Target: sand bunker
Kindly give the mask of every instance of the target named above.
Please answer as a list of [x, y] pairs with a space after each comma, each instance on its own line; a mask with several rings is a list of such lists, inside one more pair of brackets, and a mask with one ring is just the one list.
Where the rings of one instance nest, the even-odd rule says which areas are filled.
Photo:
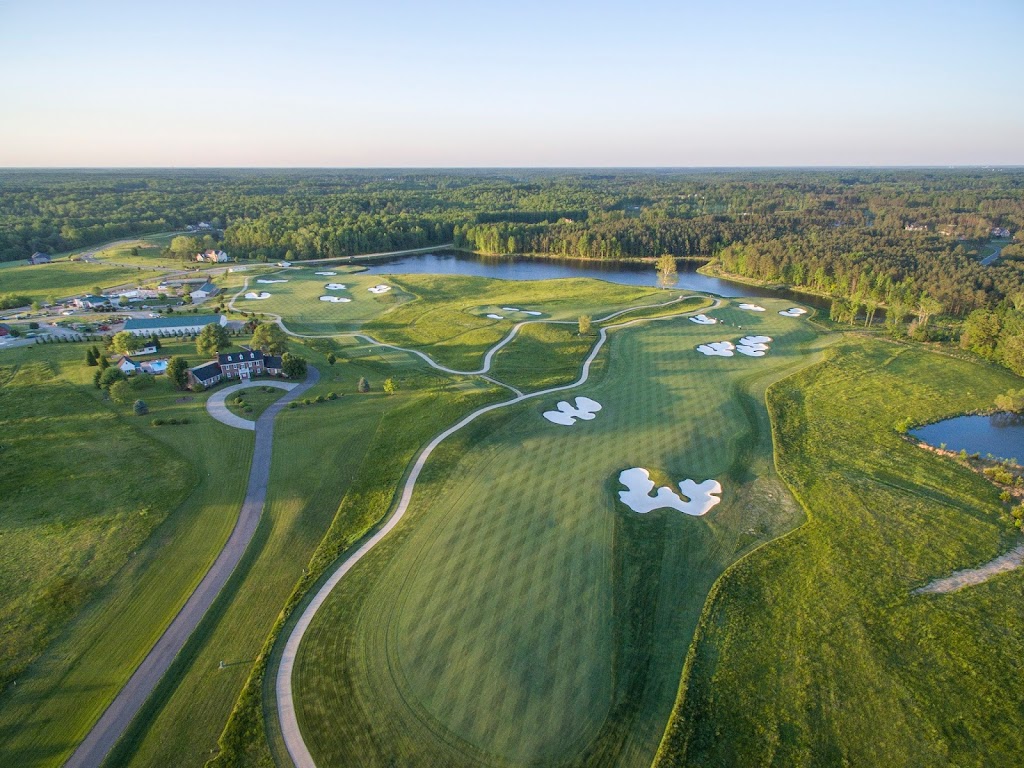
[[501, 308], [503, 311], [510, 312], [520, 312], [521, 310], [517, 308], [511, 307], [503, 307]]
[[573, 425], [577, 419], [588, 420], [594, 420], [596, 413], [603, 408], [598, 402], [586, 397], [576, 397], [574, 407], [566, 401], [560, 401], [556, 406], [558, 410], [552, 411], [547, 411], [543, 413], [544, 418], [554, 423], [567, 426]]
[[504, 317], [500, 315], [492, 313], [490, 313], [486, 315], [487, 318], [492, 319], [499, 320], [504, 319]]
[[333, 283], [329, 283], [325, 285], [325, 289], [332, 290], [343, 290], [347, 287], [345, 284]]
[[727, 341], [713, 342], [699, 345], [696, 349], [703, 354], [710, 356], [717, 356], [730, 357], [734, 355], [735, 345]]
[[711, 318], [704, 314], [700, 314], [689, 318], [691, 322], [703, 325], [712, 325], [718, 322], [715, 318]]
[[787, 310], [779, 311], [778, 315], [789, 317], [799, 317], [807, 313], [807, 310], [798, 307], [794, 307]]
[[711, 479], [698, 483], [689, 479], [683, 480], [679, 485], [681, 493], [689, 500], [685, 501], [668, 486], [659, 487], [654, 497], [650, 495], [656, 484], [650, 480], [648, 470], [641, 468], [631, 468], [620, 473], [618, 481], [628, 489], [619, 493], [619, 499], [637, 513], [644, 514], [663, 508], [671, 508], [692, 516], [700, 516], [705, 514], [722, 500], [715, 494], [721, 494], [722, 488], [718, 481]]
[[338, 274], [337, 272], [333, 271], [320, 271], [313, 274], [320, 276], [334, 276]]
[[391, 290], [391, 286], [383, 284], [380, 284], [369, 288], [368, 291], [374, 294], [382, 294], [387, 292]]
[[501, 309], [506, 312], [522, 313], [533, 316], [541, 316], [543, 313], [539, 311], [534, 311], [528, 310], [512, 307], [502, 307]]
[[742, 303], [738, 305], [741, 309], [758, 312], [763, 312], [767, 310], [765, 308], [755, 304], [746, 303]]
[[340, 303], [347, 303], [352, 302], [350, 298], [335, 296], [322, 296], [318, 299], [323, 302]]
[[261, 292], [257, 293], [253, 292], [249, 292], [245, 294], [244, 298], [254, 300], [261, 300], [270, 298], [272, 294], [265, 292]]
[[285, 283], [289, 281], [283, 279], [257, 279], [256, 283], [265, 284]]

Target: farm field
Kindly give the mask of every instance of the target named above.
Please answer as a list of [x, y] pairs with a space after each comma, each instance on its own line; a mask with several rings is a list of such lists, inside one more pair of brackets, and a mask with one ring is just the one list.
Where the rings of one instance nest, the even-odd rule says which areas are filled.
[[27, 296], [32, 300], [41, 302], [91, 292], [96, 286], [104, 289], [138, 280], [147, 282], [159, 279], [159, 274], [150, 270], [135, 268], [65, 261], [58, 261], [50, 264], [10, 267], [0, 270], [0, 294], [14, 294]]
[[[55, 344], [4, 351], [3, 366], [20, 372], [0, 390], [12, 407], [22, 385], [31, 385], [31, 399], [5, 414], [25, 414], [4, 424], [7, 455], [18, 455], [23, 469], [0, 477], [4, 500], [4, 538], [21, 546], [4, 546], [5, 604], [18, 608], [19, 622], [6, 622], [5, 643], [22, 649], [4, 664], [17, 675], [17, 686], [5, 686], [0, 701], [0, 763], [15, 765], [58, 765], [66, 758], [150, 647], [214, 558], [231, 529], [242, 498], [252, 446], [252, 434], [230, 429], [205, 417], [202, 398], [177, 393], [160, 380], [142, 394], [151, 408], [148, 417], [130, 416], [131, 408], [104, 403], [91, 383], [92, 369], [83, 364], [86, 344]], [[151, 427], [153, 417], [189, 419], [187, 425]], [[187, 352], [187, 344], [167, 344], [166, 353]], [[46, 472], [47, 483], [32, 479], [32, 472]], [[70, 480], [56, 487], [51, 481], [55, 475]], [[17, 512], [30, 499], [32, 514]], [[45, 555], [49, 565], [42, 569], [37, 561]]]
[[1024, 652], [1024, 571], [1018, 570], [956, 593], [912, 596], [912, 590], [961, 568], [977, 566], [1011, 549], [1018, 540], [994, 486], [950, 461], [901, 440], [894, 427], [905, 419], [920, 423], [990, 405], [996, 394], [1020, 386], [1020, 379], [997, 369], [882, 341], [849, 338], [833, 349], [828, 360], [774, 385], [767, 394], [775, 425], [779, 471], [810, 511], [807, 525], [743, 560], [724, 577], [703, 615], [674, 718], [658, 766], [775, 765], [955, 765], [1014, 766], [1024, 752], [1020, 704], [1024, 694], [1019, 665]]
[[[391, 310], [412, 297], [396, 288], [382, 295], [371, 294], [368, 289], [379, 284], [396, 285], [389, 277], [361, 274], [362, 270], [348, 271], [344, 266], [320, 265], [288, 268], [267, 272], [248, 272], [243, 275], [249, 278], [246, 289], [234, 298], [235, 310], [280, 315], [290, 331], [297, 334], [324, 335], [359, 329], [364, 323]], [[327, 295], [351, 300], [343, 303], [320, 301], [320, 297]], [[267, 299], [246, 299], [245, 293], [270, 294]], [[333, 290], [324, 287], [331, 283], [346, 285], [345, 289]], [[317, 276], [316, 271], [335, 272], [333, 276]], [[260, 283], [261, 279], [287, 282]]]
[[[767, 384], [812, 362], [822, 340], [805, 320], [752, 314], [731, 306], [714, 312], [723, 324], [701, 327], [683, 318], [654, 321], [614, 332], [589, 383], [568, 393], [548, 395], [485, 415], [445, 443], [428, 461], [406, 518], [332, 592], [301, 644], [293, 678], [297, 713], [307, 746], [320, 764], [644, 764], [653, 759], [673, 705], [684, 658], [708, 591], [726, 566], [758, 545], [796, 526], [803, 517], [772, 470], [770, 423], [760, 399]], [[690, 518], [668, 509], [640, 517], [617, 502], [618, 472], [633, 466], [649, 468], [659, 483], [716, 478], [723, 484], [722, 503], [705, 518]], [[766, 357], [708, 358], [694, 351], [697, 344], [752, 333], [775, 338]], [[541, 412], [580, 394], [603, 404], [595, 419], [564, 428], [542, 419]]]

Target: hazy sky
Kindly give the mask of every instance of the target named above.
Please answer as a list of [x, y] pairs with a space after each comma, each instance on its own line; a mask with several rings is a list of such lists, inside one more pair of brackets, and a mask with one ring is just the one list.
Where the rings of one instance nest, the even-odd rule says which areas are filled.
[[0, 166], [679, 166], [1024, 164], [1024, 60], [1020, 55], [1024, 0], [801, 2], [627, 2], [318, 2], [145, 2], [0, 0]]

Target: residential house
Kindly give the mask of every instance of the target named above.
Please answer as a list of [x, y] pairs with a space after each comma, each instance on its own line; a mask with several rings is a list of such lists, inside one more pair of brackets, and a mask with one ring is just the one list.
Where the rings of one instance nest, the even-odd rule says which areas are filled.
[[151, 354], [155, 354], [157, 351], [157, 347], [151, 344], [148, 344], [143, 347], [139, 349], [132, 351], [127, 354], [130, 356], [139, 356]]
[[999, 227], [993, 227], [990, 233], [991, 237], [995, 238], [1006, 239], [1011, 237], [1011, 233], [1007, 228]]
[[203, 327], [210, 324], [227, 325], [227, 318], [223, 315], [189, 315], [183, 313], [153, 318], [131, 318], [125, 322], [124, 329], [138, 335], [150, 336], [154, 334], [159, 335], [175, 335], [181, 333], [194, 334], [200, 332]]
[[114, 364], [117, 368], [127, 375], [134, 375], [139, 369], [139, 364], [132, 360], [127, 356], [122, 356]]
[[111, 304], [111, 297], [90, 295], [76, 298], [71, 301], [74, 307], [81, 309], [94, 309]]
[[221, 263], [226, 263], [229, 259], [227, 254], [223, 251], [219, 250], [209, 249], [202, 253], [196, 254], [195, 259], [198, 262]]
[[928, 232], [928, 225], [921, 223], [910, 223], [905, 225], [904, 229], [907, 231], [921, 231]]
[[35, 252], [29, 259], [29, 264], [35, 265], [47, 263], [51, 263], [52, 259], [49, 255], [41, 252]]
[[198, 288], [190, 292], [190, 295], [193, 301], [201, 301], [206, 299], [219, 293], [219, 288], [210, 282], [206, 282]]
[[283, 367], [282, 358], [279, 356], [268, 356], [270, 355], [264, 357], [264, 369], [268, 375], [277, 376], [283, 376]]
[[192, 368], [188, 370], [188, 382], [190, 387], [194, 387], [197, 383], [205, 387], [209, 387], [219, 382], [223, 377], [221, 369], [219, 365], [216, 361], [212, 361], [205, 364]]
[[259, 350], [254, 350], [243, 347], [243, 352], [223, 353], [218, 355], [218, 363], [223, 373], [226, 378], [235, 378], [246, 379], [261, 375], [266, 372], [263, 352]]
[[10, 334], [10, 330], [8, 326], [4, 324], [0, 324], [0, 338], [6, 337]]

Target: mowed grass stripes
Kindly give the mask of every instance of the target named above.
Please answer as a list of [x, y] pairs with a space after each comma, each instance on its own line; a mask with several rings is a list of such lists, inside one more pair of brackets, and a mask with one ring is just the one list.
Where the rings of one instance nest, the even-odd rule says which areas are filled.
[[[726, 323], [705, 327], [680, 319], [655, 321], [614, 332], [595, 379], [579, 390], [542, 397], [483, 417], [431, 457], [409, 513], [394, 533], [344, 579], [315, 619], [300, 650], [294, 681], [298, 713], [305, 740], [319, 764], [401, 765], [646, 764], [653, 758], [674, 701], [685, 654], [708, 589], [727, 564], [751, 547], [793, 526], [800, 518], [773, 476], [766, 414], [760, 396], [766, 384], [810, 360], [805, 348], [816, 338], [806, 321], [724, 308], [717, 313]], [[723, 501], [707, 518], [689, 518], [668, 509], [640, 518], [617, 501], [617, 473], [632, 466], [644, 466], [667, 480], [719, 478], [725, 487]], [[776, 339], [767, 358], [707, 358], [693, 350], [701, 342], [739, 337], [756, 329]], [[605, 406], [594, 421], [563, 427], [546, 422], [540, 413], [577, 394], [592, 397]]]

